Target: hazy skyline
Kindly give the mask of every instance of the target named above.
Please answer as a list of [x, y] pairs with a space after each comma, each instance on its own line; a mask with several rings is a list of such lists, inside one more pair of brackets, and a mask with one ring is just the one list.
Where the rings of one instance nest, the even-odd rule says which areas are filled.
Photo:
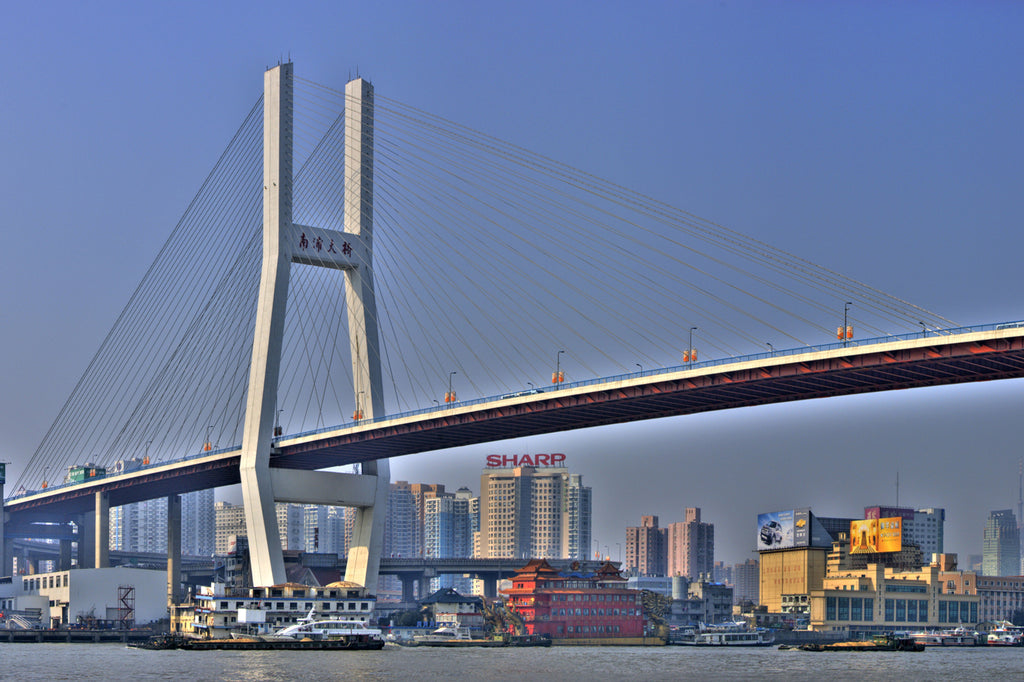
[[[1024, 319], [1018, 290], [1024, 170], [1022, 6], [1008, 3], [676, 3], [521, 2], [512, 4], [385, 2], [344, 7], [339, 3], [186, 3], [164, 6], [71, 2], [6, 7], [0, 47], [6, 68], [0, 96], [0, 197], [8, 240], [0, 289], [3, 447], [10, 482], [35, 449], [124, 304], [261, 89], [263, 68], [290, 57], [303, 78], [338, 86], [359, 72], [386, 95], [580, 168], [752, 236], [966, 324]], [[391, 478], [478, 488], [486, 453], [564, 452], [570, 468], [594, 489], [594, 537], [613, 554], [643, 513], [680, 521], [686, 506], [697, 506], [716, 527], [716, 558], [732, 563], [752, 556], [757, 513], [808, 506], [821, 516], [859, 515], [864, 506], [896, 503], [895, 472], [900, 470], [900, 504], [946, 508], [946, 550], [980, 554], [982, 529], [989, 510], [1017, 507], [1019, 380], [757, 407], [532, 438], [397, 459]]]

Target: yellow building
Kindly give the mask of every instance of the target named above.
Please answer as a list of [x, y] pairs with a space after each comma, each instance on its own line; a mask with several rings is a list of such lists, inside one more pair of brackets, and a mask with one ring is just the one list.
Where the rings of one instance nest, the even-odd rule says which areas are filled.
[[783, 611], [783, 602], [790, 603], [794, 597], [798, 600], [802, 597], [804, 604], [813, 590], [820, 590], [823, 586], [826, 569], [827, 550], [823, 548], [806, 547], [759, 553], [760, 577], [759, 582], [760, 604], [767, 608], [768, 613], [779, 613]]
[[830, 565], [821, 588], [810, 591], [810, 630], [843, 630], [856, 633], [945, 628], [967, 625], [972, 628], [978, 621], [977, 578], [973, 572], [942, 570], [952, 563], [941, 554], [938, 560], [923, 568], [903, 571], [873, 563], [864, 568], [838, 568]]

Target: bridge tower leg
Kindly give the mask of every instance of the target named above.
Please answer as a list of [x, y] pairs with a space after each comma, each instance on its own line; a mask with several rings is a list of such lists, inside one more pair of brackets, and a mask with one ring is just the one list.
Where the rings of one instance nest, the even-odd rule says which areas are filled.
[[[345, 232], [297, 226], [292, 223], [292, 118], [293, 80], [291, 64], [282, 64], [265, 72], [264, 145], [263, 259], [241, 457], [240, 472], [254, 586], [269, 586], [286, 581], [275, 507], [277, 501], [347, 505], [357, 507], [356, 517], [345, 577], [375, 593], [383, 538], [384, 518], [389, 482], [388, 460], [364, 463], [361, 476], [270, 468], [270, 462], [291, 262], [344, 270], [346, 277], [346, 300], [356, 402], [365, 419], [383, 415], [382, 382], [372, 268], [373, 116], [373, 87], [360, 78], [346, 85], [345, 140]], [[322, 253], [313, 258], [301, 249], [297, 235], [312, 232], [352, 247], [331, 258]]]
[[[372, 263], [374, 136], [374, 105], [373, 86], [359, 77], [346, 85], [345, 138], [345, 233], [360, 236], [366, 255], [359, 267], [346, 269], [346, 300], [355, 396], [366, 395], [365, 419], [384, 415], [383, 394]], [[383, 541], [387, 500], [390, 480], [389, 460], [382, 459], [362, 464], [362, 474], [375, 477], [373, 504], [356, 506], [354, 526], [346, 567], [346, 580], [364, 585], [370, 592], [376, 592]]]

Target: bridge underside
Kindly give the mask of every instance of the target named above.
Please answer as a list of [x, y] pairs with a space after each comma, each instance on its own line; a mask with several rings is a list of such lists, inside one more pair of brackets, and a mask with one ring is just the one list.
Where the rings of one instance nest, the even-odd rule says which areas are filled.
[[[505, 439], [642, 420], [782, 402], [892, 390], [1024, 377], [1024, 335], [956, 342], [937, 336], [936, 343], [897, 348], [877, 346], [852, 354], [830, 353], [779, 357], [721, 367], [541, 393], [519, 401], [496, 401], [491, 405], [458, 408], [327, 434], [313, 441], [288, 444], [287, 440], [271, 458], [273, 468], [317, 469]], [[123, 480], [113, 479], [54, 491], [50, 495], [8, 502], [7, 510], [21, 519], [52, 517], [58, 505], [62, 515], [91, 510], [96, 490], [109, 492], [110, 506], [239, 482], [239, 455], [235, 452]]]

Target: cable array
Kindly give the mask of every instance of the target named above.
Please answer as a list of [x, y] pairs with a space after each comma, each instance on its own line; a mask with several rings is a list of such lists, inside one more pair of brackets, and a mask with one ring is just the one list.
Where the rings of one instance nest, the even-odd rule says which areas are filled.
[[[848, 307], [848, 321], [861, 337], [956, 326], [941, 316], [743, 234], [543, 156], [389, 98], [377, 96], [373, 128], [373, 263], [357, 264], [374, 275], [381, 357], [359, 360], [380, 362], [385, 379], [385, 406], [388, 413], [439, 406], [450, 384], [460, 400], [544, 387], [557, 365], [568, 381], [679, 365], [694, 346], [702, 359], [828, 342]], [[262, 254], [262, 98], [251, 109], [120, 314], [15, 485], [35, 490], [44, 479], [59, 482], [68, 466], [90, 462], [109, 467], [121, 460], [146, 457], [157, 462], [240, 444]], [[353, 388], [344, 272], [292, 265], [277, 410], [285, 434], [342, 423], [367, 399]], [[341, 231], [345, 223], [345, 93], [297, 78], [294, 96], [294, 222]]]

